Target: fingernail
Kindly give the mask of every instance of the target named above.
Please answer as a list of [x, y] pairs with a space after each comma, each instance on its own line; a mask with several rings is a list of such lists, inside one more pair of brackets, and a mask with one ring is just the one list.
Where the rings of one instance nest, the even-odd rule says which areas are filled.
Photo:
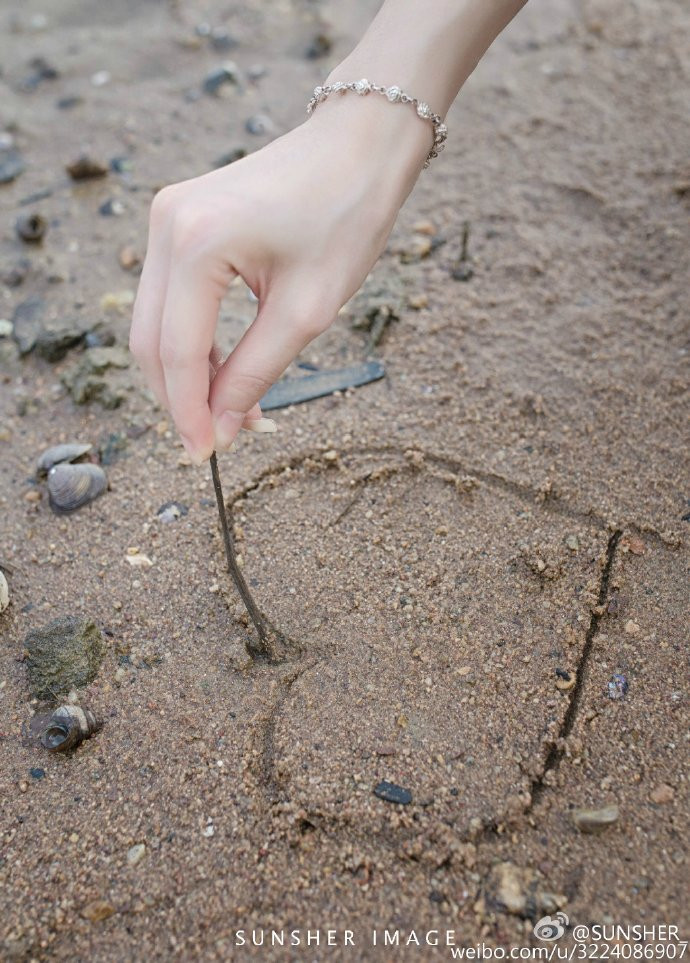
[[231, 411], [226, 411], [219, 416], [215, 422], [215, 436], [216, 448], [219, 450], [228, 450], [238, 433], [241, 427], [245, 416], [244, 414]]
[[259, 433], [271, 433], [276, 432], [277, 426], [273, 419], [262, 417], [260, 418], [251, 420], [243, 425], [246, 430]]
[[193, 463], [198, 467], [203, 463], [204, 459], [203, 455], [199, 452], [197, 450], [192, 442], [184, 436], [180, 435], [182, 443], [187, 453], [190, 457]]

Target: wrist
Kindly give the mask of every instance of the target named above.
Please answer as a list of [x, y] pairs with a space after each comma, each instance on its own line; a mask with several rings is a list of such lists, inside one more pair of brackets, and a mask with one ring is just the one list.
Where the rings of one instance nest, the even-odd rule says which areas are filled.
[[[407, 91], [405, 100], [392, 101], [380, 90], [371, 90], [365, 94], [350, 89], [336, 90], [309, 105], [313, 108], [309, 123], [342, 126], [353, 140], [353, 146], [363, 152], [376, 163], [383, 162], [391, 174], [395, 170], [403, 172], [416, 180], [435, 142], [436, 133], [434, 124], [430, 118], [417, 113], [417, 105], [411, 102]], [[360, 81], [363, 75], [354, 73], [345, 63], [333, 70], [324, 81], [322, 86]], [[372, 79], [370, 83], [382, 85], [380, 79]]]

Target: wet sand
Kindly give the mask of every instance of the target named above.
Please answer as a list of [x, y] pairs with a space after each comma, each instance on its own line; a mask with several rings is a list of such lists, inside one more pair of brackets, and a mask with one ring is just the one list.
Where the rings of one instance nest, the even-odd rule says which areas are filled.
[[[334, 327], [298, 358], [300, 365], [334, 369], [362, 359], [369, 334], [355, 325], [376, 303], [394, 312], [376, 349], [387, 377], [370, 385], [276, 412], [277, 434], [246, 438], [219, 462], [245, 576], [266, 614], [296, 645], [279, 665], [253, 663], [245, 650], [250, 631], [226, 571], [209, 469], [194, 469], [134, 367], [108, 368], [103, 379], [120, 406], [77, 405], [66, 389], [86, 354], [79, 346], [55, 363], [18, 351], [12, 337], [0, 337], [0, 557], [12, 601], [0, 618], [0, 958], [10, 960], [450, 959], [449, 948], [424, 944], [427, 931], [454, 931], [456, 945], [539, 946], [534, 922], [562, 910], [573, 925], [687, 922], [688, 322], [688, 14], [679, 3], [532, 1], [482, 62], [450, 114], [448, 149], [420, 179], [371, 278]], [[309, 91], [349, 48], [377, 4], [107, 4], [66, 0], [54, 11], [32, 1], [0, 10], [0, 122], [27, 165], [15, 181], [0, 186], [0, 319], [26, 318], [28, 299], [38, 299], [38, 326], [71, 323], [125, 348], [136, 273], [119, 265], [123, 247], [144, 254], [148, 206], [155, 188], [202, 172], [230, 150], [255, 150], [269, 138], [245, 131], [249, 116], [268, 113], [277, 133], [300, 121]], [[27, 632], [62, 614], [90, 618], [103, 630], [107, 653], [97, 677], [77, 698], [105, 723], [71, 755], [48, 754], [24, 735], [39, 704], [29, 693], [24, 642]], [[73, 516], [54, 515], [34, 461], [49, 444], [90, 441], [109, 478], [109, 491]], [[223, 304], [220, 331], [229, 348], [256, 310], [239, 284]], [[247, 85], [214, 98], [200, 90], [207, 73], [232, 58]], [[252, 931], [302, 931], [298, 947], [238, 947], [237, 930]], [[572, 811], [618, 806], [618, 819], [599, 836], [578, 831]], [[104, 178], [73, 184], [63, 168], [84, 151], [112, 166]], [[42, 245], [24, 245], [14, 234], [16, 216], [36, 211], [49, 227]], [[303, 54], [325, 23], [334, 48], [318, 61]], [[410, 803], [387, 802], [373, 791], [384, 780], [410, 792]], [[469, 280], [456, 280], [464, 224], [469, 222]], [[171, 500], [188, 513], [167, 524], [156, 513]], [[40, 56], [60, 74], [33, 82]], [[385, 930], [399, 933], [400, 948], [381, 946]], [[432, 251], [417, 261], [413, 252], [430, 236]], [[306, 929], [319, 930], [321, 944], [305, 946]], [[152, 566], [127, 563], [135, 547]]]

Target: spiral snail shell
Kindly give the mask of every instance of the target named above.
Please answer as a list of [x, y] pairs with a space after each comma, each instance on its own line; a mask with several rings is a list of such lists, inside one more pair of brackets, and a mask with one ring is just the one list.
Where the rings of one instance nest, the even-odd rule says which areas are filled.
[[99, 724], [91, 711], [75, 705], [64, 705], [55, 710], [50, 717], [40, 736], [41, 744], [50, 751], [57, 752], [63, 752], [75, 747], [98, 730]]

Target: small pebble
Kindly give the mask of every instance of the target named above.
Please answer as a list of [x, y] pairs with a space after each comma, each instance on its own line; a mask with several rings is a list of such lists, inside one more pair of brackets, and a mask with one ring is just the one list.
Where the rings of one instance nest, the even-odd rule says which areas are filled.
[[0, 184], [6, 184], [11, 182], [17, 178], [25, 169], [25, 164], [21, 154], [11, 146], [6, 149], [0, 149]]
[[126, 560], [133, 568], [153, 567], [153, 562], [146, 554], [136, 552], [138, 553], [128, 554], [125, 556]]
[[111, 904], [104, 900], [93, 900], [85, 905], [81, 911], [82, 917], [92, 922], [100, 922], [110, 917], [115, 913], [115, 909]]
[[103, 216], [122, 216], [126, 211], [126, 207], [119, 199], [108, 199], [99, 206], [99, 213]]
[[618, 821], [619, 817], [619, 809], [615, 804], [598, 809], [576, 809], [571, 814], [573, 822], [578, 830], [585, 834], [599, 834], [603, 832]]
[[202, 85], [205, 93], [215, 96], [219, 96], [224, 90], [232, 86], [235, 90], [243, 88], [238, 67], [232, 60], [228, 62], [210, 72], [206, 77]]
[[87, 155], [81, 155], [66, 166], [66, 171], [73, 180], [78, 181], [99, 178], [106, 176], [108, 172], [108, 167], [101, 162]]
[[577, 552], [579, 548], [579, 541], [577, 536], [571, 534], [566, 537], [565, 542], [567, 548], [573, 552]]
[[159, 520], [164, 523], [170, 523], [188, 514], [188, 507], [181, 503], [171, 501], [165, 503], [157, 510], [156, 515]]
[[32, 768], [28, 771], [31, 777], [36, 780], [40, 780], [44, 778], [46, 774], [44, 769], [38, 767], [36, 768]]
[[110, 82], [111, 78], [110, 72], [106, 70], [100, 70], [91, 75], [90, 81], [93, 86], [98, 87], [104, 86]]
[[11, 321], [7, 319], [0, 319], [0, 338], [8, 338], [12, 336], [14, 329], [14, 327]]
[[652, 802], [658, 805], [663, 805], [672, 802], [674, 798], [674, 790], [669, 784], [661, 783], [650, 793], [650, 798]]
[[425, 234], [417, 234], [411, 238], [409, 242], [399, 251], [400, 259], [402, 263], [413, 263], [421, 260], [427, 257], [432, 251], [432, 241], [429, 235]]
[[129, 246], [125, 246], [120, 251], [118, 255], [118, 260], [120, 265], [124, 270], [133, 271], [139, 268], [142, 263], [141, 257], [133, 247]]
[[634, 537], [629, 537], [623, 540], [622, 547], [627, 548], [629, 552], [640, 557], [645, 554], [645, 547], [644, 543], [640, 538]]
[[313, 38], [306, 49], [305, 56], [309, 59], [318, 59], [324, 57], [331, 51], [333, 44], [331, 37], [326, 32], [319, 32]]
[[137, 865], [144, 857], [146, 853], [146, 847], [144, 843], [139, 843], [132, 846], [127, 853], [127, 863], [132, 866]]
[[607, 686], [608, 694], [609, 698], [613, 700], [620, 700], [627, 694], [629, 686], [626, 677], [620, 673], [616, 673], [612, 677]]
[[412, 793], [408, 790], [393, 783], [384, 780], [378, 783], [374, 788], [374, 794], [379, 798], [386, 801], [403, 805], [411, 804], [412, 800]]
[[246, 130], [251, 134], [259, 136], [264, 135], [269, 135], [275, 132], [275, 124], [268, 115], [259, 113], [249, 117], [245, 123]]

